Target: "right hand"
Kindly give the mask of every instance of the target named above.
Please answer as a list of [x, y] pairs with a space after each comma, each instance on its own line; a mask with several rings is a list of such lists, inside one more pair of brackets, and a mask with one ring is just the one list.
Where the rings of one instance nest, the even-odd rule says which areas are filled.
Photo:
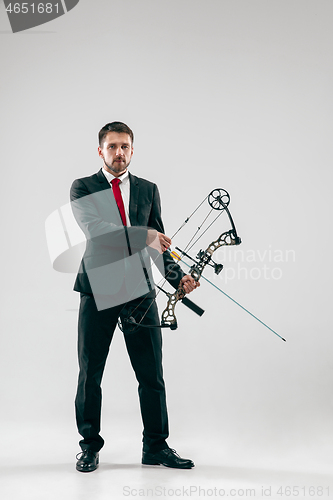
[[156, 250], [161, 254], [167, 250], [170, 247], [171, 243], [171, 239], [162, 233], [158, 232], [159, 231], [149, 229], [148, 232], [146, 242], [147, 245]]

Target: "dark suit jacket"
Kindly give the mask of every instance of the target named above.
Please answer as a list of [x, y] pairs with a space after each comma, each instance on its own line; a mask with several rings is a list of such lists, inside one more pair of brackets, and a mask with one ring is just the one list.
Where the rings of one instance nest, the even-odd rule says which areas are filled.
[[[134, 271], [127, 268], [132, 265], [129, 256], [139, 255], [142, 262], [142, 256], [148, 270], [150, 266], [146, 243], [148, 227], [164, 234], [164, 229], [161, 217], [161, 209], [159, 193], [156, 185], [146, 180], [135, 176], [129, 173], [130, 189], [129, 218], [130, 216], [131, 227], [125, 228], [122, 224], [119, 213], [110, 184], [105, 177], [102, 170], [91, 176], [75, 180], [72, 185], [70, 195], [74, 215], [87, 240], [86, 248], [74, 286], [74, 290], [85, 293], [95, 293], [91, 286], [88, 276], [90, 270], [98, 269], [111, 263], [117, 263], [112, 268], [112, 280], [107, 281], [114, 294], [117, 290], [117, 284], [121, 286], [126, 273], [128, 277]], [[163, 253], [163, 257], [157, 258], [157, 263], [171, 285], [176, 288], [184, 274], [180, 268], [167, 253]], [[148, 247], [149, 254], [156, 260], [158, 253]], [[155, 296], [155, 290], [149, 296]]]

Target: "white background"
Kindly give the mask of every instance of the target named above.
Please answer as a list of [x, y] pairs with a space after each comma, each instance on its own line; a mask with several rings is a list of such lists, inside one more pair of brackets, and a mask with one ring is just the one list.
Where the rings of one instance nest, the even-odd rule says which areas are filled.
[[[47, 472], [72, 473], [75, 481], [89, 481], [74, 470], [74, 456], [78, 449], [73, 406], [77, 381], [76, 338], [78, 295], [72, 289], [75, 275], [54, 272], [48, 255], [44, 227], [46, 217], [69, 200], [69, 189], [73, 179], [95, 173], [101, 166], [97, 153], [97, 132], [107, 121], [124, 120], [135, 132], [132, 172], [159, 185], [166, 234], [171, 235], [198, 204], [215, 186], [227, 189], [231, 196], [230, 209], [243, 242], [237, 254], [232, 247], [218, 253], [226, 268], [217, 279], [209, 271], [205, 275], [288, 340], [286, 344], [205, 282], [190, 298], [206, 310], [201, 319], [180, 305], [177, 310], [179, 330], [164, 332], [164, 363], [170, 423], [169, 445], [196, 462], [196, 472], [209, 488], [228, 480], [236, 488], [252, 481], [259, 489], [262, 484], [308, 484], [328, 485], [328, 475], [332, 470], [332, 321], [331, 317], [332, 241], [331, 225], [332, 141], [332, 2], [323, 0], [101, 0], [94, 2], [82, 0], [72, 11], [48, 24], [12, 35], [4, 6], [0, 4], [1, 98], [1, 231], [2, 237], [1, 420], [3, 463], [14, 474], [17, 466], [48, 466]], [[112, 486], [94, 490], [96, 498], [108, 498], [105, 490], [122, 499], [123, 472], [127, 463], [140, 464], [142, 432], [136, 384], [120, 332], [116, 331], [103, 382], [103, 437], [107, 441], [100, 460], [114, 465]], [[199, 242], [196, 249], [204, 248], [230, 225], [224, 214]], [[38, 480], [26, 489], [7, 483], [7, 498], [39, 497]], [[61, 481], [39, 493], [44, 500], [62, 493]], [[70, 497], [90, 498], [90, 490], [80, 486]], [[174, 471], [165, 471], [173, 485], [183, 484]], [[173, 245], [184, 245], [186, 238], [180, 232]], [[141, 469], [133, 467], [139, 485]], [[166, 305], [164, 297], [159, 298], [160, 310]], [[283, 262], [275, 262], [276, 254], [282, 255]], [[150, 475], [145, 485], [156, 484]], [[93, 478], [101, 478], [102, 465]]]

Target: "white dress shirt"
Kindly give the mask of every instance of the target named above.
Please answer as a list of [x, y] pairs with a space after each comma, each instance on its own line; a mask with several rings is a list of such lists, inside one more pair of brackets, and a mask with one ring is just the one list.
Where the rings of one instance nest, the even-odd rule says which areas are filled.
[[[120, 189], [124, 205], [126, 220], [127, 226], [130, 227], [131, 225], [129, 215], [130, 188], [129, 173], [127, 169], [125, 173], [118, 177], [121, 182], [119, 184]], [[111, 181], [116, 177], [110, 173], [103, 167], [102, 171], [107, 180], [110, 184], [112, 189]]]

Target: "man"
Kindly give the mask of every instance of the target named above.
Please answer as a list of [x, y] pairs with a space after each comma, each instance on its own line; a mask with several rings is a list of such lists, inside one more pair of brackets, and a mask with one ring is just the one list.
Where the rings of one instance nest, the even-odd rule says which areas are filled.
[[[142, 464], [164, 465], [169, 467], [187, 469], [195, 467], [191, 460], [181, 458], [165, 443], [168, 436], [168, 419], [162, 367], [162, 340], [160, 328], [148, 327], [159, 324], [159, 320], [150, 270], [149, 255], [162, 256], [167, 280], [177, 289], [180, 284], [188, 294], [199, 285], [191, 276], [185, 275], [166, 251], [170, 246], [171, 240], [165, 235], [161, 215], [159, 193], [156, 185], [129, 173], [128, 169], [133, 153], [133, 131], [122, 122], [114, 122], [104, 126], [99, 133], [98, 153], [104, 165], [96, 175], [75, 180], [71, 188], [72, 208], [77, 221], [87, 238], [86, 248], [74, 287], [81, 294], [78, 325], [79, 380], [75, 403], [77, 426], [82, 438], [80, 442], [82, 452], [78, 458], [76, 469], [81, 472], [91, 472], [98, 467], [100, 450], [105, 442], [100, 434], [101, 398], [101, 380], [111, 340], [120, 317], [127, 349], [139, 386], [139, 397], [144, 430]], [[128, 318], [140, 324], [135, 329]]]

